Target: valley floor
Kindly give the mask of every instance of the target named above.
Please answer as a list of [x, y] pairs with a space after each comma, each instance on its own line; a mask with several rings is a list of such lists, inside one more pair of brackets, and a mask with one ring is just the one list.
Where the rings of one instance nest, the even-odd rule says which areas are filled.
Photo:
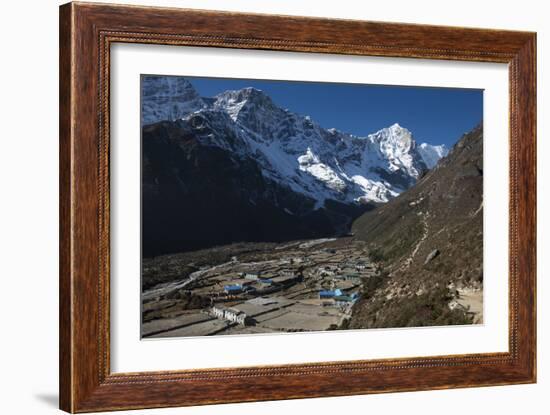
[[[142, 337], [169, 337], [334, 330], [346, 327], [352, 314], [353, 304], [363, 295], [369, 279], [378, 277], [379, 271], [368, 258], [365, 243], [349, 238], [340, 238], [289, 242], [280, 244], [238, 244], [186, 254], [168, 255], [144, 261], [143, 274], [144, 290], [142, 294]], [[164, 272], [171, 275], [170, 281], [150, 286], [149, 281]], [[182, 269], [182, 275], [178, 276], [178, 269]]]

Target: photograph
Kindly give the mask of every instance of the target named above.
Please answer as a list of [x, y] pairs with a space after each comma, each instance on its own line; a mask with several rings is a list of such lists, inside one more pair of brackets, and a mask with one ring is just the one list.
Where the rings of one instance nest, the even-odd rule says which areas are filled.
[[550, 153], [550, 105], [550, 31], [546, 2], [461, 2], [447, 6], [436, 0], [382, 2], [290, 0], [235, 1], [207, 0], [29, 0], [3, 3], [2, 134], [0, 239], [2, 243], [2, 369], [4, 384], [0, 413], [11, 415], [103, 414], [161, 415], [326, 415], [376, 413], [392, 415], [547, 414], [550, 407], [550, 302], [544, 301], [550, 294], [550, 222], [550, 164], [543, 158]]
[[141, 106], [141, 339], [225, 335], [245, 335], [435, 326], [457, 326], [483, 324], [483, 89], [221, 78], [142, 74], [140, 82]]

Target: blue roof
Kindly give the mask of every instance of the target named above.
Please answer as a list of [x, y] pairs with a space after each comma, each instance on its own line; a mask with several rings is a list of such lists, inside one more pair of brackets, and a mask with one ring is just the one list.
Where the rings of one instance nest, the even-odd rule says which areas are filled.
[[242, 286], [238, 284], [234, 284], [232, 285], [226, 285], [224, 286], [224, 290], [229, 291], [238, 291], [242, 290]]
[[342, 291], [339, 289], [335, 289], [337, 290], [321, 290], [319, 293], [320, 296], [331, 297], [343, 295]]

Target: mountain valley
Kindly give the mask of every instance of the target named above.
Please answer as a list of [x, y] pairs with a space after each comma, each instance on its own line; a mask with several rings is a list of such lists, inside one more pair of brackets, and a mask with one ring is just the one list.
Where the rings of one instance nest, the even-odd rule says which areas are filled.
[[145, 76], [143, 80], [142, 109], [142, 175], [144, 255], [149, 256], [195, 249], [237, 241], [279, 242], [286, 240], [347, 235], [350, 231], [352, 222], [362, 214], [380, 204], [387, 202], [415, 184], [417, 180], [448, 151], [444, 146], [418, 145], [410, 131], [396, 124], [362, 138], [332, 129], [325, 129], [311, 119], [278, 107], [265, 93], [253, 88], [224, 92], [213, 98], [201, 98], [186, 78]]
[[323, 127], [311, 118], [277, 106], [267, 94], [253, 87], [225, 91], [213, 97], [202, 97], [185, 77], [142, 76], [142, 337], [166, 337], [379, 328], [478, 324], [483, 323], [483, 124], [464, 134], [449, 151], [446, 146], [417, 142], [410, 131], [396, 123], [362, 137]]

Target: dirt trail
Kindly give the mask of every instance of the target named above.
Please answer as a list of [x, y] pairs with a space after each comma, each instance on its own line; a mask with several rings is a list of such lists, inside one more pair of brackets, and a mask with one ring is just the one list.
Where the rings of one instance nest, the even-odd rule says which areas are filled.
[[429, 216], [429, 212], [421, 212], [422, 218], [423, 233], [410, 255], [406, 258], [402, 264], [398, 269], [398, 271], [403, 271], [407, 270], [410, 266], [421, 245], [426, 239], [428, 235], [429, 229], [428, 219], [430, 215]]

